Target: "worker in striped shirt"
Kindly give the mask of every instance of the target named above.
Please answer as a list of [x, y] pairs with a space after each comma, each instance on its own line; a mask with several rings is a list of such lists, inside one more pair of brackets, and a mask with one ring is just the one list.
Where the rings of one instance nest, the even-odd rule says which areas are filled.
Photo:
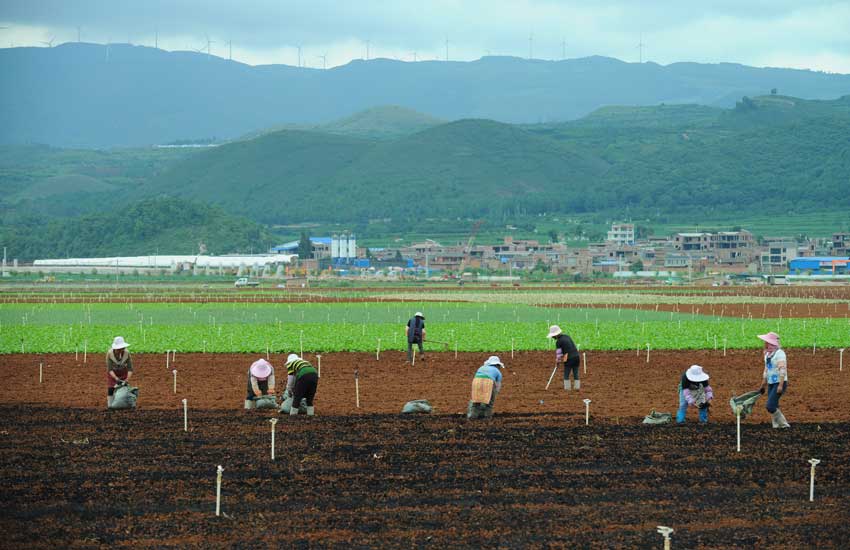
[[290, 410], [290, 415], [298, 415], [299, 407], [302, 399], [306, 399], [307, 405], [307, 416], [314, 416], [314, 398], [316, 393], [318, 381], [318, 374], [315, 368], [307, 361], [293, 353], [287, 357], [286, 367], [288, 376], [285, 397], [292, 396], [292, 406]]

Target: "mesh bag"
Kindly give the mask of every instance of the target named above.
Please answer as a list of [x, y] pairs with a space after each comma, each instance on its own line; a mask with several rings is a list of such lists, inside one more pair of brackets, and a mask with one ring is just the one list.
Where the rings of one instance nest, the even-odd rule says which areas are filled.
[[671, 423], [672, 421], [672, 413], [667, 413], [657, 412], [653, 409], [644, 419], [642, 423], [644, 424], [655, 425]]
[[263, 396], [257, 397], [254, 401], [254, 408], [259, 409], [270, 409], [277, 408], [276, 395], [264, 395]]
[[124, 384], [115, 388], [113, 395], [113, 401], [109, 408], [112, 409], [131, 409], [136, 408], [137, 397], [140, 389]]
[[736, 413], [739, 406], [741, 410], [741, 418], [744, 419], [750, 414], [752, 414], [752, 410], [754, 405], [761, 395], [759, 391], [751, 391], [753, 392], [748, 392], [739, 396], [733, 396], [730, 400], [730, 406], [734, 416]]
[[[294, 397], [290, 394], [287, 394], [287, 396], [282, 403], [279, 410], [280, 413], [289, 414], [291, 411]], [[300, 414], [307, 414], [307, 402], [306, 398], [302, 398], [300, 405], [298, 409]]]
[[414, 400], [406, 403], [402, 410], [402, 414], [425, 413], [432, 413], [432, 407], [428, 400]]

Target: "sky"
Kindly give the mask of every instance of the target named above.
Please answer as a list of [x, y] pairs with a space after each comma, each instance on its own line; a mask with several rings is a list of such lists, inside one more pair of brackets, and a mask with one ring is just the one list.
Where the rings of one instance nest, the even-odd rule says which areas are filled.
[[356, 59], [383, 57], [409, 61], [439, 59], [466, 61], [494, 55], [556, 59], [603, 55], [630, 62], [651, 61], [665, 65], [680, 61], [740, 63], [755, 66], [786, 67], [850, 74], [850, 0], [398, 0], [1, 0], [0, 5], [0, 47], [57, 45], [66, 42], [125, 43], [153, 46], [168, 50], [201, 50], [250, 64], [282, 64], [332, 68]]

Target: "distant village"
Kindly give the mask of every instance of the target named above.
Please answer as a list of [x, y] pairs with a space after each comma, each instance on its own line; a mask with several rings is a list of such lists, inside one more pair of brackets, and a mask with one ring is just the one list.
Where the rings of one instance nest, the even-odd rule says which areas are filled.
[[[460, 244], [444, 245], [430, 239], [399, 248], [368, 249], [356, 247], [352, 235], [313, 239], [313, 259], [299, 259], [297, 264], [302, 274], [332, 272], [342, 275], [370, 272], [383, 274], [415, 272], [430, 277], [457, 278], [518, 277], [529, 272], [538, 271], [582, 280], [600, 277], [690, 279], [719, 275], [724, 276], [773, 275], [775, 279], [782, 275], [822, 278], [849, 278], [850, 233], [834, 233], [831, 239], [810, 239], [801, 243], [790, 237], [766, 237], [758, 240], [747, 230], [716, 232], [677, 233], [669, 236], [637, 239], [634, 223], [618, 223], [612, 225], [604, 241], [588, 243], [587, 247], [570, 247], [565, 244], [505, 237], [502, 243], [491, 245]], [[298, 242], [292, 242], [272, 250], [279, 253], [295, 252]]]
[[[794, 279], [850, 281], [850, 233], [834, 233], [830, 239], [808, 239], [803, 242], [787, 237], [764, 237], [757, 240], [749, 230], [678, 233], [664, 237], [636, 238], [635, 224], [617, 223], [612, 225], [605, 240], [574, 248], [559, 242], [544, 242], [506, 237], [498, 244], [474, 244], [473, 236], [465, 243], [446, 245], [430, 239], [395, 248], [358, 247], [355, 235], [347, 233], [310, 239], [312, 258], [299, 257], [298, 251], [305, 243], [294, 241], [272, 247], [266, 254], [236, 255], [207, 255], [203, 243], [197, 255], [158, 255], [99, 258], [36, 259], [31, 266], [18, 266], [16, 259], [12, 270], [42, 274], [59, 273], [161, 274], [235, 275], [241, 278], [237, 283], [254, 284], [249, 279], [287, 279], [286, 285], [305, 286], [314, 277], [348, 277], [394, 279], [406, 278], [469, 281], [512, 281], [553, 278], [580, 281], [604, 279], [657, 282], [711, 281], [722, 285], [737, 279], [755, 283], [782, 284]], [[9, 268], [4, 256], [2, 273], [7, 277]]]

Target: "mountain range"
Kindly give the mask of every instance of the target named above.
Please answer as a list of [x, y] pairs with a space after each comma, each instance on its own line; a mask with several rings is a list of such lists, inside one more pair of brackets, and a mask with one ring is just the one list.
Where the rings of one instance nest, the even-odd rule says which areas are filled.
[[196, 52], [169, 52], [149, 47], [118, 44], [67, 43], [53, 48], [0, 48], [0, 71], [7, 76], [0, 91], [0, 144], [34, 143], [81, 148], [130, 147], [197, 139], [229, 140], [286, 125], [314, 128], [377, 106], [396, 105], [417, 111], [424, 117], [448, 120], [479, 118], [505, 123], [548, 123], [578, 119], [606, 106], [649, 106], [663, 104], [691, 104], [730, 108], [742, 97], [766, 94], [775, 88], [782, 94], [807, 99], [833, 99], [850, 93], [850, 76], [792, 69], [758, 68], [726, 63], [714, 64], [676, 63], [664, 66], [653, 63], [629, 63], [601, 56], [555, 61], [488, 56], [472, 62], [421, 61], [413, 63], [387, 59], [360, 60], [327, 70], [281, 65], [252, 66]]

